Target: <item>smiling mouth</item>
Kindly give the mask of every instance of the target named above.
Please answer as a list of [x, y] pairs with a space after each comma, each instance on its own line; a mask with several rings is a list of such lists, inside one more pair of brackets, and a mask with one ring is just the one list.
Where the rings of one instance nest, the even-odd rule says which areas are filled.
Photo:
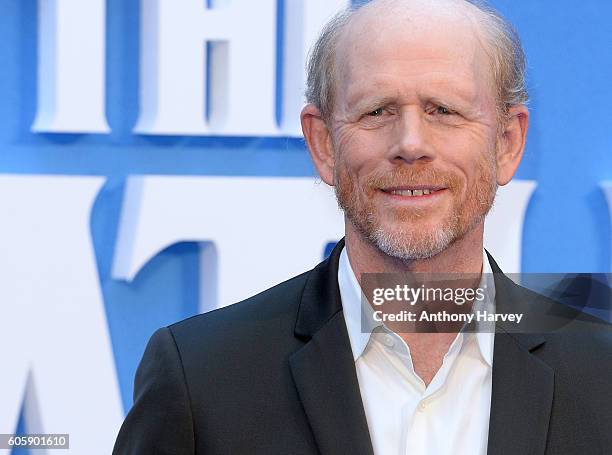
[[429, 196], [440, 192], [446, 189], [442, 187], [428, 186], [420, 186], [418, 187], [410, 187], [408, 188], [404, 187], [392, 188], [380, 189], [385, 193], [395, 196], [408, 197], [420, 197]]

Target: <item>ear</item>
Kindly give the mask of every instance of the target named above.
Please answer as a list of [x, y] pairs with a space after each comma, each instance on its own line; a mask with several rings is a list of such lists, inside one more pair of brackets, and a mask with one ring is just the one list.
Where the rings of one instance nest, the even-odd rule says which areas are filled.
[[525, 105], [518, 105], [510, 108], [508, 116], [502, 135], [497, 154], [497, 183], [502, 186], [507, 184], [513, 177], [521, 161], [524, 152], [529, 122], [529, 111]]
[[329, 185], [333, 187], [333, 179], [334, 157], [331, 136], [328, 128], [325, 122], [322, 118], [319, 109], [312, 104], [308, 104], [303, 109], [301, 113], [301, 121], [302, 129], [307, 146], [314, 164], [322, 180]]

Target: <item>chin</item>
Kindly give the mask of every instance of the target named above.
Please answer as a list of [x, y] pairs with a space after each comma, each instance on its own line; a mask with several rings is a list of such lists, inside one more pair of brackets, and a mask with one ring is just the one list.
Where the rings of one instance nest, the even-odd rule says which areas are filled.
[[450, 246], [456, 239], [456, 233], [451, 227], [439, 227], [423, 229], [420, 225], [413, 228], [393, 229], [377, 228], [368, 235], [369, 240], [380, 250], [391, 257], [405, 261], [419, 260], [432, 258], [440, 253]]

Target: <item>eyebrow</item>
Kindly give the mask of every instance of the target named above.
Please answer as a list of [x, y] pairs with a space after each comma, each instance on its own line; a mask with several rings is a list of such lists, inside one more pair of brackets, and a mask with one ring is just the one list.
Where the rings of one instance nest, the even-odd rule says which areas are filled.
[[[347, 107], [350, 112], [356, 111], [363, 112], [373, 111], [374, 110], [381, 107], [386, 106], [397, 103], [397, 96], [376, 96], [372, 97], [364, 96], [359, 97], [356, 93], [355, 95], [350, 96], [347, 102]], [[350, 99], [352, 98], [357, 98], [354, 100]]]
[[[426, 93], [421, 100], [421, 104], [432, 103], [449, 108], [454, 111], [469, 112], [473, 112], [480, 111], [480, 108], [475, 101], [469, 101], [467, 96], [458, 92], [454, 92], [444, 96], [436, 95], [428, 96]], [[346, 104], [348, 113], [362, 113], [374, 111], [375, 109], [391, 105], [398, 104], [398, 96], [374, 96], [370, 98], [366, 95], [360, 98], [356, 93], [352, 98], [356, 98], [354, 101], [349, 98]]]

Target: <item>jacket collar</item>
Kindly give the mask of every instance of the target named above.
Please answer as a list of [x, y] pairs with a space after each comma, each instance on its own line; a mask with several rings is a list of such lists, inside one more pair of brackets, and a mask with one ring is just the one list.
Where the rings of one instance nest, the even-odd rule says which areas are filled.
[[[506, 313], [520, 313], [527, 314], [534, 311], [533, 303], [539, 296], [513, 282], [509, 277], [504, 274], [490, 253], [486, 251], [494, 278], [496, 293], [496, 311], [501, 314]], [[536, 348], [543, 344], [546, 340], [542, 334], [538, 333], [521, 333], [516, 335], [514, 340], [531, 352]], [[509, 323], [499, 322], [496, 326], [496, 333], [511, 333], [516, 331], [516, 328]]]
[[294, 333], [299, 338], [308, 340], [323, 327], [325, 323], [342, 310], [340, 292], [337, 279], [340, 255], [345, 243], [342, 238], [333, 249], [329, 257], [318, 265], [310, 272], [303, 291], [299, 308]]
[[342, 310], [339, 288], [337, 280], [339, 257], [344, 244], [342, 239], [332, 251], [330, 257], [313, 269], [310, 273], [303, 291], [295, 327], [295, 335], [307, 343], [289, 358], [292, 376], [319, 450], [324, 455], [349, 454], [362, 455], [374, 455], [366, 418], [363, 406], [346, 326]]
[[[513, 454], [540, 455], [545, 453], [554, 389], [554, 371], [534, 354], [546, 341], [543, 335], [536, 333], [511, 333], [511, 328], [499, 322], [496, 326], [492, 376], [492, 391], [489, 430], [488, 455], [509, 455]], [[526, 312], [533, 311], [534, 301], [538, 296], [516, 284], [503, 274], [496, 262], [487, 252], [493, 270], [496, 289], [496, 300], [497, 312]]]

